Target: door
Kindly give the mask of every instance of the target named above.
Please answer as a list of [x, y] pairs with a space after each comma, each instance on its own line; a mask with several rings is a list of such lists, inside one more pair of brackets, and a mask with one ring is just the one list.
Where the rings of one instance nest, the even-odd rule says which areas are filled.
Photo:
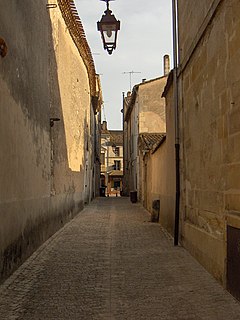
[[230, 293], [236, 298], [240, 301], [240, 229], [232, 227], [233, 226], [227, 226], [227, 288]]

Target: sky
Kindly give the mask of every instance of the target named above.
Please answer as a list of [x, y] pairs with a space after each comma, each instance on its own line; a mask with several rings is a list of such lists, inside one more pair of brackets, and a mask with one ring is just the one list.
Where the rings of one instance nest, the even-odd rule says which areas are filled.
[[123, 91], [126, 95], [130, 88], [130, 76], [128, 72], [137, 72], [132, 74], [132, 84], [131, 89], [136, 84], [141, 83], [143, 79], [149, 80], [159, 77], [163, 75], [163, 56], [169, 53], [172, 67], [172, 43], [171, 0], [118, 0], [110, 2], [110, 8], [115, 16], [121, 23], [116, 50], [110, 55], [104, 50], [100, 33], [97, 29], [97, 21], [100, 21], [104, 11], [106, 10], [106, 2], [98, 0], [75, 0], [76, 6], [85, 31], [86, 37], [92, 53], [95, 65], [96, 71], [100, 76], [103, 94], [104, 106], [102, 114], [102, 120], [108, 121], [108, 128], [112, 130], [122, 130], [122, 115], [121, 111], [123, 104]]

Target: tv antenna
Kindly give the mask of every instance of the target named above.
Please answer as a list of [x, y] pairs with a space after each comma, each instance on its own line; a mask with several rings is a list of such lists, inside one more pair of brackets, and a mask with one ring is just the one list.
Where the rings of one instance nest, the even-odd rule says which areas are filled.
[[142, 72], [130, 71], [128, 72], [123, 72], [123, 74], [129, 74], [130, 88], [130, 92], [132, 88], [132, 75], [137, 73], [141, 73]]

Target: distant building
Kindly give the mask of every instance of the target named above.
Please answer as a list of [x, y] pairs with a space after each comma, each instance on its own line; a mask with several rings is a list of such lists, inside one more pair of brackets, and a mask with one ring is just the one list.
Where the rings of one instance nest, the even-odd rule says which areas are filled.
[[165, 99], [161, 97], [163, 91], [167, 80], [167, 75], [154, 79], [146, 81], [145, 78], [142, 83], [134, 86], [132, 93], [128, 93], [127, 97], [124, 100], [124, 144], [125, 148], [124, 153], [124, 185], [123, 189], [124, 194], [129, 194], [130, 191], [137, 191], [137, 199], [145, 204], [146, 193], [144, 193], [145, 187], [143, 186], [147, 179], [142, 176], [143, 172], [142, 168], [143, 164], [143, 158], [140, 154], [139, 143], [140, 136], [146, 134], [146, 135], [153, 134], [165, 134], [166, 130], [165, 107]]
[[123, 130], [107, 130], [107, 122], [103, 121], [102, 125], [101, 136], [101, 154], [100, 158], [101, 164], [101, 187], [106, 186], [106, 195], [120, 195], [122, 192], [123, 167]]

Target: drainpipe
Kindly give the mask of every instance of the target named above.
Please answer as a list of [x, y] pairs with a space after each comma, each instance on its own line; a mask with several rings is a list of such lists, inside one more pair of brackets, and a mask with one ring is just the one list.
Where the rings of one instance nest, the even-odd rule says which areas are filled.
[[125, 178], [126, 172], [125, 163], [126, 159], [125, 148], [125, 129], [124, 120], [125, 108], [124, 104], [125, 98], [125, 94], [126, 93], [122, 92], [122, 111], [121, 109], [122, 115], [122, 122], [123, 138], [123, 172], [122, 185], [121, 190], [122, 188], [122, 194], [126, 195], [125, 194], [125, 186], [126, 182]]
[[173, 81], [174, 87], [174, 96], [175, 118], [175, 155], [176, 177], [176, 187], [175, 210], [175, 215], [174, 238], [174, 246], [177, 246], [179, 241], [179, 221], [180, 215], [179, 211], [180, 207], [180, 150], [179, 127], [179, 112], [178, 89], [178, 79], [177, 75], [178, 57], [178, 40], [177, 33], [178, 35], [177, 16], [177, 0], [172, 0], [172, 12], [173, 34], [173, 45], [174, 67], [174, 71], [173, 75], [174, 77]]

